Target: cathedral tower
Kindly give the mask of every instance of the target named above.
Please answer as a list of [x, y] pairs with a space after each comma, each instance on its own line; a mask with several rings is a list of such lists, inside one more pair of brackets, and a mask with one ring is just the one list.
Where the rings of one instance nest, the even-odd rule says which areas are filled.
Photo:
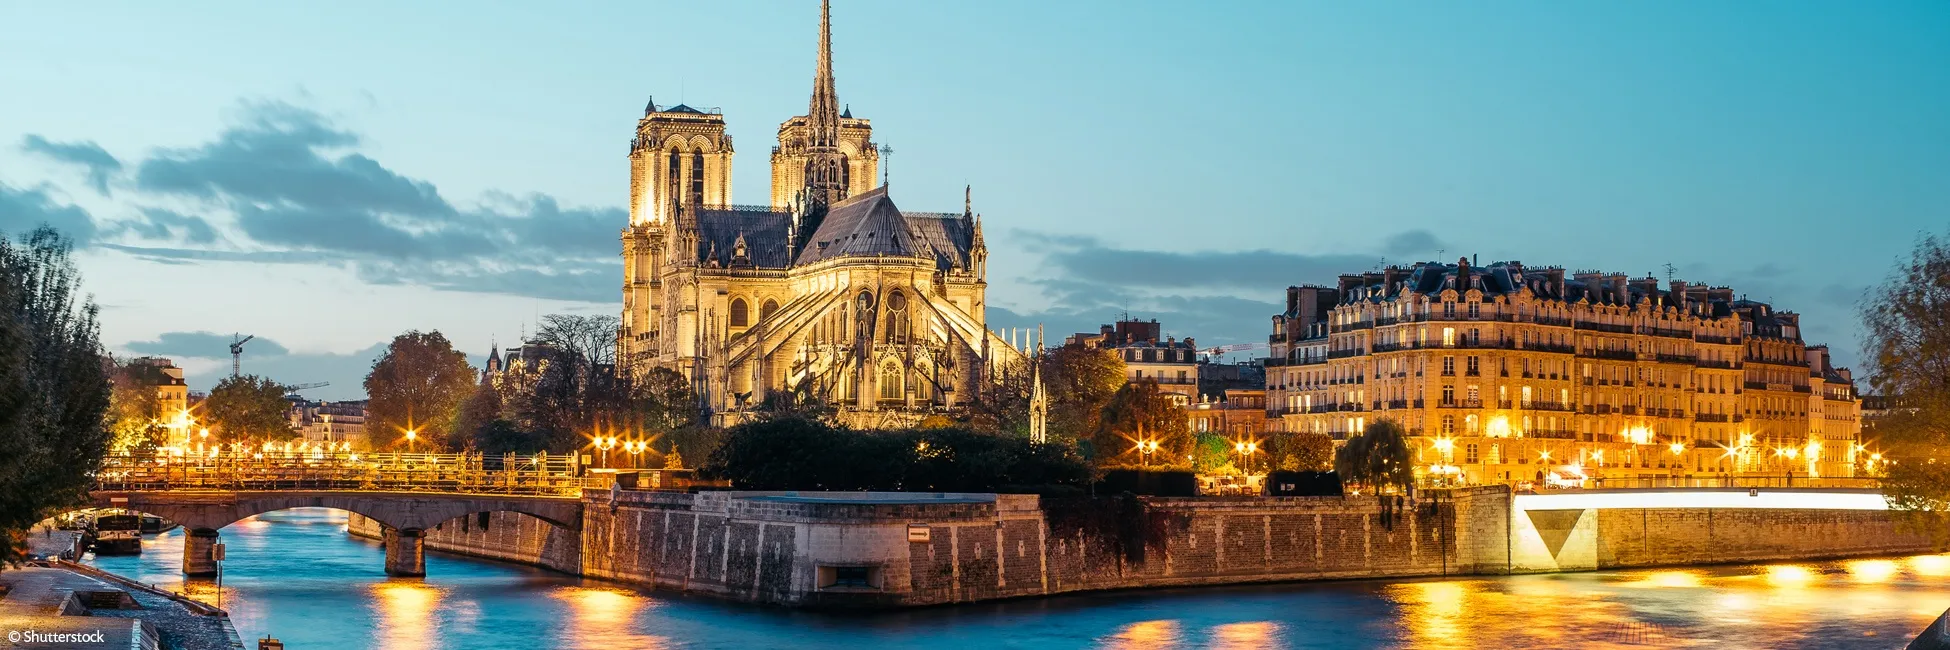
[[667, 254], [680, 215], [704, 207], [729, 205], [731, 194], [730, 182], [733, 148], [722, 114], [714, 109], [703, 110], [683, 105], [659, 108], [652, 99], [645, 107], [630, 149], [631, 184], [629, 202], [630, 226], [621, 233], [625, 265], [622, 311], [617, 353], [620, 361], [654, 353], [659, 324], [663, 316], [661, 270], [670, 259]]
[[801, 214], [813, 213], [818, 206], [830, 205], [848, 196], [862, 194], [874, 188], [878, 171], [878, 152], [871, 138], [871, 123], [867, 120], [854, 118], [837, 97], [831, 49], [830, 2], [823, 1], [815, 78], [807, 114], [790, 118], [781, 124], [772, 159], [772, 201], [774, 209], [792, 209]]

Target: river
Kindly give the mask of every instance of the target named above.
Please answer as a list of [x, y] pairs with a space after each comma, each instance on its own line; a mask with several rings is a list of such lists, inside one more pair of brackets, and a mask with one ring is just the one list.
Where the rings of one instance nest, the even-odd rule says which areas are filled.
[[[383, 574], [380, 545], [345, 534], [345, 512], [299, 508], [263, 515], [225, 527], [224, 604], [246, 642], [269, 633], [292, 649], [741, 648], [1260, 648], [1789, 647], [1898, 648], [1950, 605], [1950, 555], [1748, 566], [1396, 581], [1350, 581], [1094, 594], [861, 615], [818, 614], [720, 603], [571, 577], [517, 565], [428, 552], [426, 579], [389, 578]], [[146, 537], [142, 555], [96, 558], [99, 567], [174, 591], [186, 588], [180, 569], [182, 530]], [[198, 579], [187, 584], [192, 596], [215, 602], [212, 584]]]

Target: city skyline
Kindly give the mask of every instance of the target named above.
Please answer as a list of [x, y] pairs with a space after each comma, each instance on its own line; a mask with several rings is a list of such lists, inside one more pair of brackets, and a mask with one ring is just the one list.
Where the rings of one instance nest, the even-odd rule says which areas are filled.
[[[841, 1], [833, 10], [839, 93], [897, 151], [882, 165], [917, 207], [953, 205], [968, 184], [994, 250], [990, 327], [1047, 325], [1051, 334], [1093, 330], [1125, 308], [1206, 343], [1263, 340], [1287, 284], [1331, 284], [1338, 274], [1467, 255], [1656, 275], [1727, 287], [1805, 315], [1808, 341], [1833, 346], [1839, 366], [1856, 363], [1854, 300], [1920, 232], [1941, 229], [1950, 167], [1950, 73], [1931, 63], [1950, 57], [1938, 34], [1950, 11], [1920, 3], [1872, 14], [1812, 4], [1733, 9], [1672, 4], [1509, 13], [1430, 7], [1406, 17], [1358, 7], [1233, 6], [1185, 23], [1165, 5], [936, 7]], [[0, 27], [0, 57], [44, 64], [0, 70], [0, 84], [40, 101], [0, 105], [0, 230], [12, 235], [45, 219], [77, 238], [89, 288], [104, 305], [104, 341], [114, 350], [177, 357], [198, 390], [228, 371], [224, 342], [232, 331], [259, 336], [244, 355], [244, 370], [289, 382], [333, 381], [315, 396], [347, 398], [388, 339], [405, 329], [442, 330], [479, 365], [492, 339], [508, 345], [542, 313], [616, 314], [617, 232], [625, 226], [626, 130], [645, 100], [723, 107], [746, 152], [732, 180], [734, 202], [764, 204], [763, 150], [774, 122], [802, 111], [814, 42], [815, 3], [757, 3], [697, 16], [698, 7], [608, 8], [541, 20], [512, 9], [454, 16], [423, 7], [312, 15], [313, 9], [261, 7], [223, 15], [147, 15], [143, 6], [89, 21], [107, 47], [83, 51], [58, 31]], [[736, 24], [738, 28], [670, 33], [672, 58], [622, 42], [642, 24]], [[0, 9], [9, 25], [81, 24], [61, 6]], [[432, 25], [467, 37], [411, 39]], [[532, 46], [498, 43], [526, 33]]]

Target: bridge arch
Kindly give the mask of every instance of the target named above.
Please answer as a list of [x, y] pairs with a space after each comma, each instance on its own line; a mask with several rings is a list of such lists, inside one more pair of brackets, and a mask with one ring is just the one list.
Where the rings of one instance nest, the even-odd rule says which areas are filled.
[[119, 508], [166, 518], [186, 528], [183, 573], [208, 576], [216, 571], [211, 551], [221, 528], [253, 516], [293, 508], [330, 508], [357, 514], [379, 523], [385, 531], [387, 573], [410, 576], [424, 575], [423, 533], [444, 523], [485, 512], [513, 512], [527, 515], [569, 532], [580, 530], [582, 508], [580, 498], [358, 491], [215, 491], [105, 492], [91, 493], [94, 507]]

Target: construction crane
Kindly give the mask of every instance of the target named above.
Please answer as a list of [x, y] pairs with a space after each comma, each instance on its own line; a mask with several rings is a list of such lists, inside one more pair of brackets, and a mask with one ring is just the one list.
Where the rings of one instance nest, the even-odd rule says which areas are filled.
[[233, 367], [232, 376], [237, 377], [240, 373], [240, 359], [244, 343], [254, 339], [254, 335], [243, 336], [233, 333], [233, 340], [228, 346], [233, 358]]
[[300, 391], [309, 389], [330, 386], [329, 382], [316, 382], [312, 383], [308, 383], [289, 385], [283, 386], [287, 394], [295, 394]]
[[1254, 342], [1252, 343], [1244, 343], [1232, 344], [1203, 349], [1198, 352], [1211, 357], [1217, 357], [1235, 352], [1243, 352], [1262, 349], [1267, 349], [1267, 344]]

